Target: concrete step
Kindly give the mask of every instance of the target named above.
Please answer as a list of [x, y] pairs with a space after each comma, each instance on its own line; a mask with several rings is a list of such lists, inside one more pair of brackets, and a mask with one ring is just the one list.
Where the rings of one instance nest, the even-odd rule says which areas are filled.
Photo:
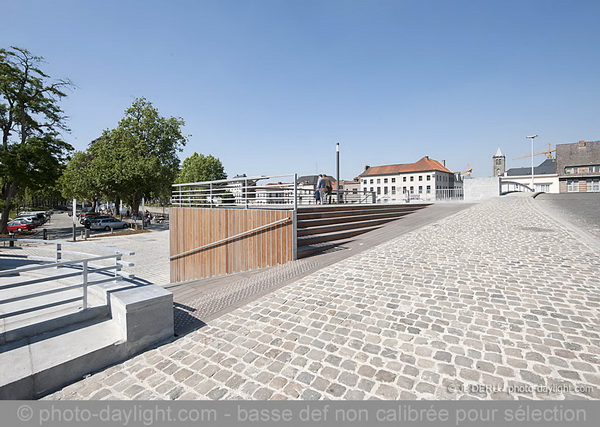
[[313, 227], [348, 222], [353, 222], [363, 220], [391, 218], [395, 219], [409, 214], [413, 211], [402, 211], [400, 212], [374, 213], [338, 216], [334, 217], [324, 216], [320, 218], [308, 219], [299, 219], [297, 222], [299, 228]]
[[301, 205], [298, 209], [298, 213], [304, 214], [305, 213], [313, 213], [337, 211], [375, 210], [388, 209], [417, 208], [429, 206], [431, 204], [420, 203], [412, 203], [408, 204], [387, 204], [383, 205], [379, 204], [341, 204], [321, 205], [306, 207]]
[[309, 246], [321, 243], [337, 241], [341, 240], [345, 240], [370, 231], [380, 228], [380, 226], [374, 226], [357, 229], [339, 232], [328, 233], [312, 235], [305, 237], [298, 237], [298, 247]]
[[412, 205], [408, 206], [403, 205], [388, 207], [390, 206], [382, 207], [378, 204], [376, 208], [357, 209], [328, 209], [304, 211], [303, 208], [299, 208], [297, 216], [298, 220], [304, 220], [339, 217], [375, 214], [396, 213], [404, 212], [406, 213], [410, 213], [424, 208], [425, 206]]
[[299, 259], [303, 258], [334, 248], [343, 244], [347, 242], [347, 241], [338, 241], [331, 243], [316, 244], [312, 245], [302, 246], [297, 248], [297, 256]]
[[[93, 286], [89, 286], [88, 291], [87, 308], [83, 310], [83, 287], [74, 287], [81, 284], [81, 276], [52, 280], [54, 276], [72, 273], [74, 269], [63, 268], [59, 269], [47, 269], [21, 273], [17, 276], [0, 276], [0, 345], [37, 335], [74, 324], [95, 319], [108, 318], [110, 311], [103, 294], [93, 293]], [[89, 275], [90, 281], [105, 277], [97, 273]], [[60, 292], [48, 293], [53, 290], [60, 290]], [[42, 278], [49, 280], [39, 282]], [[20, 282], [17, 287], [15, 281]], [[30, 298], [19, 299], [26, 296]]]
[[[400, 218], [401, 217], [392, 217], [390, 218], [375, 219], [365, 220], [361, 220], [353, 222], [339, 222], [333, 221], [326, 225], [306, 227], [304, 222], [298, 224], [298, 228], [297, 235], [300, 237], [319, 234], [323, 234], [368, 227], [372, 226], [381, 225]], [[357, 219], [356, 217], [348, 217], [350, 218]]]
[[99, 322], [90, 322], [72, 327], [68, 330], [61, 330], [57, 333], [50, 332], [31, 338], [4, 345], [0, 358], [3, 368], [0, 383], [0, 399], [20, 400], [40, 397], [57, 389], [67, 383], [88, 373], [101, 368], [124, 358], [126, 354], [116, 358], [114, 353], [117, 345], [125, 339], [121, 330], [112, 320]]

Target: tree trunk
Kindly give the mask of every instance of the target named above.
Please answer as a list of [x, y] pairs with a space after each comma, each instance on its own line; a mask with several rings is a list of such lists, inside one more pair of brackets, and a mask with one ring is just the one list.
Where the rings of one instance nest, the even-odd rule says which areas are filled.
[[14, 182], [5, 184], [4, 190], [2, 196], [4, 203], [4, 207], [2, 213], [2, 217], [0, 221], [0, 234], [8, 234], [7, 225], [13, 198], [16, 193], [17, 188]]

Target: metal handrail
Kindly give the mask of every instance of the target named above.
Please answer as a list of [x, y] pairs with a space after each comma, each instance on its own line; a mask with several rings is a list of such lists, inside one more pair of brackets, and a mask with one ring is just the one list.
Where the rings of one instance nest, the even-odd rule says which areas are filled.
[[233, 240], [266, 228], [272, 227], [272, 226], [292, 220], [293, 219], [288, 217], [270, 223], [238, 234], [233, 236], [229, 236], [226, 238], [192, 249], [169, 257], [171, 259], [178, 258], [189, 254], [195, 252]]
[[[6, 318], [82, 300], [82, 309], [88, 309], [88, 287], [94, 285], [112, 281], [118, 281], [125, 277], [132, 277], [129, 273], [121, 271], [123, 266], [130, 266], [134, 264], [120, 260], [123, 255], [133, 255], [134, 252], [107, 247], [71, 242], [28, 239], [0, 238], [0, 241], [41, 244], [46, 245], [55, 245], [56, 253], [53, 259], [33, 255], [33, 258], [52, 261], [46, 264], [23, 266], [7, 270], [0, 270], [0, 276], [4, 276], [39, 270], [69, 266], [82, 266], [81, 270], [79, 271], [26, 280], [18, 282], [1, 285], [0, 290], [4, 290], [72, 277], [82, 276], [82, 283], [64, 286], [56, 289], [48, 289], [19, 296], [14, 296], [0, 300], [0, 304], [6, 304], [53, 294], [79, 288], [83, 288], [82, 296], [31, 307], [12, 312], [0, 314], [0, 319]], [[98, 255], [81, 252], [62, 250], [63, 245], [73, 245], [113, 252], [107, 255]], [[91, 281], [89, 279], [89, 275], [103, 272], [111, 274], [107, 277]], [[88, 257], [69, 260], [62, 260], [63, 254], [73, 254]], [[114, 263], [110, 265], [92, 265], [91, 262], [114, 259]], [[110, 272], [114, 270], [114, 275]]]

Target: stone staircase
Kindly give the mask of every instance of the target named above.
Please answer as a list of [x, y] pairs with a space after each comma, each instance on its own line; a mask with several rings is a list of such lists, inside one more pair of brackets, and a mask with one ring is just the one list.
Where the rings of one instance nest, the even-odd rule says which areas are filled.
[[297, 258], [303, 258], [332, 248], [342, 244], [359, 235], [379, 228], [388, 222], [397, 220], [411, 213], [429, 206], [428, 204], [368, 205], [348, 204], [350, 205], [327, 205], [307, 207], [299, 207], [297, 215]]
[[[126, 359], [148, 347], [173, 338], [173, 314], [172, 294], [159, 286], [138, 282], [131, 274], [119, 271], [119, 277], [127, 280], [115, 280], [115, 270], [106, 271], [106, 266], [88, 264], [87, 278], [92, 285], [88, 286], [87, 307], [83, 308], [82, 272], [80, 264], [59, 265], [35, 253], [35, 249], [18, 247], [12, 248], [0, 247], [0, 289], [0, 363], [4, 368], [0, 373], [0, 400], [17, 400], [38, 398], [90, 373]], [[63, 251], [63, 255], [81, 257], [83, 253]], [[127, 261], [118, 261], [123, 265], [132, 266]]]

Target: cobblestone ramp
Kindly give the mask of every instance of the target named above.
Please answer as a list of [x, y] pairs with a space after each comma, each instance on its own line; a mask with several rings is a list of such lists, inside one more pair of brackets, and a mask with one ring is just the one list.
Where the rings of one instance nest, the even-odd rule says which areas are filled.
[[316, 263], [309, 260], [299, 260], [269, 269], [252, 277], [222, 286], [217, 290], [206, 294], [198, 298], [187, 301], [183, 304], [175, 304], [175, 311], [174, 318], [176, 335], [181, 335], [203, 324], [203, 320], [221, 311], [247, 300], [306, 272], [315, 267]]
[[47, 397], [51, 399], [481, 399], [600, 399], [600, 251], [535, 209], [527, 197], [518, 195], [495, 199], [436, 222], [320, 270], [212, 320], [208, 326], [96, 374]]

